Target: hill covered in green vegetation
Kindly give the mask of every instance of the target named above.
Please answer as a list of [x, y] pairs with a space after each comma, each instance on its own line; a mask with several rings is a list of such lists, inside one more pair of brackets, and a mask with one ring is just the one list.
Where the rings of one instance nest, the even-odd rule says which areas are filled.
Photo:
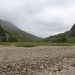
[[17, 42], [17, 38], [12, 37], [9, 33], [2, 28], [0, 24], [0, 42]]
[[48, 37], [43, 40], [45, 42], [64, 42], [75, 43], [75, 23], [70, 30], [65, 32], [65, 33], [58, 34], [53, 36]]
[[7, 21], [3, 20], [0, 19], [0, 23], [3, 28], [3, 29], [9, 33], [10, 33], [11, 36], [15, 38], [18, 38], [16, 39], [20, 42], [24, 42], [27, 41], [25, 42], [32, 41], [39, 41], [43, 39], [41, 38], [36, 36], [28, 33], [20, 29], [12, 23]]

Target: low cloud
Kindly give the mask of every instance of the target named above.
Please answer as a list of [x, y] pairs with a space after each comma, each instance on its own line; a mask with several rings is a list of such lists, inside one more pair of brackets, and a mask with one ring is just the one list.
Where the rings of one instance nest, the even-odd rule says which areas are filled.
[[0, 0], [0, 17], [1, 19], [9, 21], [13, 23], [18, 27], [25, 31], [40, 37], [47, 37], [51, 35], [54, 35], [59, 33], [64, 32], [70, 29], [75, 22], [75, 8], [74, 10], [75, 6], [75, 0]]

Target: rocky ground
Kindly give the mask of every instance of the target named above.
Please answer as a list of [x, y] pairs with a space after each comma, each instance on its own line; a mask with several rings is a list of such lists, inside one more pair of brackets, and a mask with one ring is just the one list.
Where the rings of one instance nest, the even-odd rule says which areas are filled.
[[34, 47], [30, 48], [18, 47], [1, 47], [0, 45], [0, 75], [75, 75], [75, 46], [46, 46]]

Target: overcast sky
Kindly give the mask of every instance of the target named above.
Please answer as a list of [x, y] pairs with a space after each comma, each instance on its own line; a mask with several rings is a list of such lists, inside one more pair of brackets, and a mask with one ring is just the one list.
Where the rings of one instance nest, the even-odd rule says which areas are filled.
[[54, 35], [59, 33], [64, 32], [70, 29], [75, 22], [75, 0], [0, 0], [0, 17], [1, 19], [9, 21], [15, 24], [16, 26], [25, 31], [40, 37], [47, 37], [51, 35]]

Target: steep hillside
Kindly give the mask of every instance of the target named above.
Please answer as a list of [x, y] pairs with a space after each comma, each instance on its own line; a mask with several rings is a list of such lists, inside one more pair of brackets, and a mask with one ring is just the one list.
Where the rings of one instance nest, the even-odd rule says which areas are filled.
[[0, 24], [0, 42], [17, 42], [18, 41], [17, 38], [12, 37], [9, 33], [2, 28]]
[[4, 29], [5, 30], [11, 34], [13, 38], [14, 37], [18, 39], [18, 41], [40, 41], [42, 39], [38, 37], [28, 33], [24, 31], [23, 31], [17, 27], [13, 24], [7, 21], [1, 20], [0, 18], [0, 23], [1, 25]]
[[45, 42], [73, 42], [74, 44], [75, 40], [75, 23], [70, 30], [65, 32], [66, 33], [63, 33], [56, 35], [48, 37], [43, 40]]

